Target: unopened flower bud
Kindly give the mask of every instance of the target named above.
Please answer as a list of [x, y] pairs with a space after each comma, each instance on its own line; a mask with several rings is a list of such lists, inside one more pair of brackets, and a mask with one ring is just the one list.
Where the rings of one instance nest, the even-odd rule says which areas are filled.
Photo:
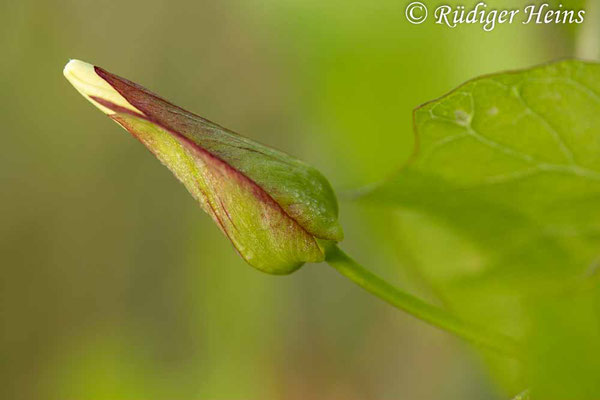
[[64, 75], [81, 94], [137, 138], [172, 171], [231, 241], [241, 256], [251, 265], [265, 272], [276, 274], [290, 273], [306, 262], [321, 262], [324, 258], [324, 241], [340, 241], [343, 233], [338, 221], [338, 208], [334, 192], [326, 179], [317, 170], [286, 154], [255, 142], [172, 104], [136, 84], [82, 61], [72, 60], [65, 66]]

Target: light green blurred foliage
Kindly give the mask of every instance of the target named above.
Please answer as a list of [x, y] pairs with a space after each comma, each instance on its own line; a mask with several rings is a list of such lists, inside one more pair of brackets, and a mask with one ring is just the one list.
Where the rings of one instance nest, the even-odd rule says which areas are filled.
[[[404, 21], [404, 2], [383, 1], [160, 1], [25, 0], [0, 3], [0, 113], [4, 126], [0, 155], [1, 205], [0, 244], [3, 279], [0, 284], [0, 397], [30, 399], [187, 398], [216, 399], [257, 398], [411, 398], [428, 399], [509, 397], [492, 381], [477, 356], [455, 339], [399, 313], [342, 280], [322, 265], [308, 266], [290, 277], [271, 277], [247, 267], [185, 191], [143, 147], [81, 99], [62, 77], [61, 68], [71, 56], [90, 61], [130, 78], [186, 108], [241, 133], [288, 152], [322, 170], [337, 189], [348, 189], [381, 180], [402, 165], [412, 151], [411, 110], [476, 75], [527, 66], [572, 54], [574, 32], [551, 26], [508, 26], [486, 34], [477, 27], [442, 28], [429, 22], [417, 27]], [[389, 213], [341, 202], [341, 220], [347, 235], [343, 247], [374, 269], [427, 298], [435, 298], [435, 292], [417, 276], [397, 237]], [[455, 241], [468, 252], [471, 245], [431, 222], [416, 226], [435, 239], [427, 252], [441, 255]]]
[[502, 382], [515, 393], [521, 387], [532, 385], [532, 393], [543, 398], [595, 399], [600, 391], [597, 378], [600, 374], [600, 363], [593, 357], [600, 345], [597, 272], [599, 216], [596, 205], [600, 184], [597, 165], [598, 128], [600, 65], [572, 61], [564, 61], [517, 73], [499, 74], [471, 81], [438, 100], [427, 104], [415, 111], [415, 127], [420, 145], [410, 165], [391, 180], [367, 194], [367, 198], [400, 210], [397, 221], [401, 230], [400, 240], [423, 276], [451, 308], [468, 320], [479, 322], [517, 338], [524, 343], [521, 366], [500, 366], [496, 359], [492, 362]]

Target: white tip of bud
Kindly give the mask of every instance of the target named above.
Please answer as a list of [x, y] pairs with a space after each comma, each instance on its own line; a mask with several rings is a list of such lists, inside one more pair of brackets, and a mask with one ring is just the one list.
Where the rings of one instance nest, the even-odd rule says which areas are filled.
[[93, 100], [90, 96], [101, 98], [112, 103], [138, 113], [142, 113], [134, 107], [106, 81], [96, 73], [93, 65], [79, 60], [71, 59], [64, 67], [63, 73], [66, 78], [76, 89], [82, 95], [103, 112], [109, 115], [115, 112]]

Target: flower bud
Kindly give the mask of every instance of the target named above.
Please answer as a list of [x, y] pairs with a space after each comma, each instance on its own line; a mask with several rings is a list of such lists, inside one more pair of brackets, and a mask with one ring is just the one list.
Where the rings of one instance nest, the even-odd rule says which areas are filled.
[[265, 272], [276, 274], [290, 273], [306, 262], [321, 262], [324, 258], [323, 241], [340, 241], [343, 233], [338, 221], [338, 208], [334, 192], [328, 182], [317, 170], [286, 154], [255, 142], [172, 104], [134, 83], [110, 73], [101, 68], [76, 60], [72, 60], [65, 66], [64, 75], [79, 92], [143, 143], [185, 186], [231, 241], [238, 252], [249, 264]]

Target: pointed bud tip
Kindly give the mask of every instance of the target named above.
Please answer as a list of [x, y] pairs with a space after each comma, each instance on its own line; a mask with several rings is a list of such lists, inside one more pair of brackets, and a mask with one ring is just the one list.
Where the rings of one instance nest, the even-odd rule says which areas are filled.
[[93, 71], [93, 67], [91, 64], [75, 59], [69, 59], [68, 63], [65, 66], [63, 70], [63, 74], [68, 80], [70, 76], [73, 76], [77, 74], [77, 71], [81, 71], [87, 69], [92, 69]]
[[92, 97], [101, 98], [112, 103], [138, 113], [141, 112], [134, 107], [116, 90], [105, 80], [97, 74], [94, 65], [75, 59], [70, 59], [63, 69], [63, 74], [68, 81], [74, 86], [77, 91], [103, 112], [109, 115], [114, 113], [113, 111], [93, 100]]

